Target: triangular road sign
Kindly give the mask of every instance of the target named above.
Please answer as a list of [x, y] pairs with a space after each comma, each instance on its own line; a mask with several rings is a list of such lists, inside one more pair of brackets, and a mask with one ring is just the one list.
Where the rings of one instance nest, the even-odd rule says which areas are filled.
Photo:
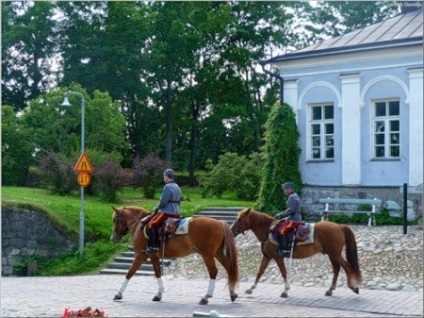
[[75, 167], [74, 166], [74, 170], [80, 173], [93, 173], [93, 167], [88, 157], [85, 152], [83, 152], [80, 157]]

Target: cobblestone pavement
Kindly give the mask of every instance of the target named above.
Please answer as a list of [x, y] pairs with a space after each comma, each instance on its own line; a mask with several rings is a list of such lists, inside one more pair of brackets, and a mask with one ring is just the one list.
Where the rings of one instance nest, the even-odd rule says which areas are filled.
[[164, 277], [165, 292], [161, 302], [151, 302], [157, 288], [156, 280], [152, 277], [138, 276], [132, 278], [124, 294], [123, 300], [118, 302], [111, 300], [125, 278], [120, 275], [86, 275], [82, 276], [50, 277], [1, 277], [1, 317], [60, 317], [66, 307], [76, 310], [89, 306], [103, 310], [110, 317], [192, 317], [194, 312], [209, 314], [214, 311], [223, 316], [256, 317], [423, 317], [423, 291], [360, 290], [360, 294], [356, 295], [346, 287], [341, 287], [335, 290], [332, 297], [324, 296], [326, 288], [292, 286], [287, 299], [279, 297], [284, 286], [267, 283], [260, 283], [251, 296], [244, 293], [251, 283], [241, 282], [237, 289], [239, 297], [233, 304], [230, 300], [226, 280], [222, 279], [217, 280], [214, 296], [206, 306], [198, 305], [198, 301], [206, 292], [208, 281], [201, 279], [189, 279], [176, 277], [169, 275]]

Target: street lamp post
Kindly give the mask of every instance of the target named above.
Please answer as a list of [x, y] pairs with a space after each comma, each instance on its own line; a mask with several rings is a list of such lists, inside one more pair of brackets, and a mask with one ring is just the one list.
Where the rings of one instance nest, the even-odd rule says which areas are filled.
[[[77, 95], [81, 97], [81, 156], [84, 152], [85, 144], [85, 100], [83, 94], [79, 92], [71, 91], [65, 92], [65, 97], [62, 106], [72, 106], [68, 99], [68, 95], [72, 94]], [[80, 224], [79, 233], [79, 254], [81, 257], [83, 253], [84, 239], [84, 187], [80, 185], [80, 213], [79, 226]]]

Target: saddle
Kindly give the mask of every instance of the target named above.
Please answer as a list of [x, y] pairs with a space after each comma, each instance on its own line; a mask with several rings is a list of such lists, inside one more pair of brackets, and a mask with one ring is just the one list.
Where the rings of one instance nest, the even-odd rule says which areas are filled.
[[180, 218], [174, 218], [171, 217], [167, 218], [160, 228], [158, 232], [160, 236], [165, 235], [165, 236], [174, 235], [176, 232], [180, 224]]
[[[162, 241], [166, 240], [166, 238], [171, 236], [178, 235], [188, 234], [188, 227], [190, 220], [191, 222], [192, 217], [187, 217], [189, 218], [184, 217], [178, 218], [169, 217], [164, 221], [162, 225], [160, 225], [157, 229], [158, 236], [160, 241]], [[146, 227], [144, 227], [143, 232], [146, 238], [148, 238], [147, 234], [146, 233]], [[147, 220], [146, 224], [149, 221]]]
[[296, 233], [296, 240], [301, 242], [305, 241], [308, 235], [308, 228], [304, 222], [303, 222], [297, 226]]
[[[295, 245], [304, 245], [308, 244], [313, 243], [314, 239], [315, 225], [316, 224], [312, 223], [299, 222], [294, 229], [296, 234], [295, 239]], [[269, 232], [269, 239], [274, 245], [278, 245], [278, 241], [277, 237], [280, 225], [281, 227], [280, 221], [275, 221], [271, 226]], [[288, 233], [292, 233], [291, 231]]]

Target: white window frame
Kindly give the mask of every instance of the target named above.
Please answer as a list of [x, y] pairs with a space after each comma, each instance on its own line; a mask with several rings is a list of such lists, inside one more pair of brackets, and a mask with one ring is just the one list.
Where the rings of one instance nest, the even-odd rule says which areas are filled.
[[[334, 161], [335, 159], [335, 108], [334, 103], [330, 102], [325, 103], [314, 103], [308, 105], [308, 114], [309, 118], [308, 123], [307, 143], [308, 155], [308, 161]], [[320, 146], [314, 146], [313, 141], [313, 130], [312, 125], [317, 125], [318, 123], [320, 126], [320, 132], [319, 136]], [[330, 105], [333, 109], [333, 118], [329, 119], [324, 118], [324, 108]], [[321, 107], [322, 118], [318, 120], [313, 119], [313, 107]], [[333, 126], [333, 133], [326, 133], [325, 125], [332, 124]], [[313, 155], [314, 148], [320, 148], [320, 158], [314, 158], [314, 153]], [[327, 148], [332, 148], [333, 152], [333, 157], [326, 157], [327, 153]], [[327, 138], [332, 136], [332, 145], [328, 146], [326, 143]]]
[[[400, 114], [401, 108], [400, 99], [396, 98], [388, 98], [384, 99], [372, 100], [372, 108], [371, 113], [372, 117], [371, 124], [371, 136], [370, 140], [372, 141], [371, 146], [371, 156], [373, 160], [387, 160], [400, 159], [401, 155], [401, 119]], [[378, 145], [376, 141], [377, 127], [376, 127], [378, 121], [384, 123], [384, 130], [380, 134], [384, 136], [384, 144], [381, 145], [384, 147], [384, 156], [377, 156], [377, 149], [376, 149]], [[376, 111], [377, 103], [386, 103], [386, 111], [384, 116], [377, 116]], [[389, 112], [389, 106], [388, 106], [390, 102], [398, 102], [398, 115], [390, 115]], [[390, 130], [392, 122], [398, 121], [398, 130]], [[391, 151], [391, 147], [398, 147], [398, 156], [393, 156]], [[391, 139], [391, 135], [397, 135], [397, 143], [393, 143]]]

